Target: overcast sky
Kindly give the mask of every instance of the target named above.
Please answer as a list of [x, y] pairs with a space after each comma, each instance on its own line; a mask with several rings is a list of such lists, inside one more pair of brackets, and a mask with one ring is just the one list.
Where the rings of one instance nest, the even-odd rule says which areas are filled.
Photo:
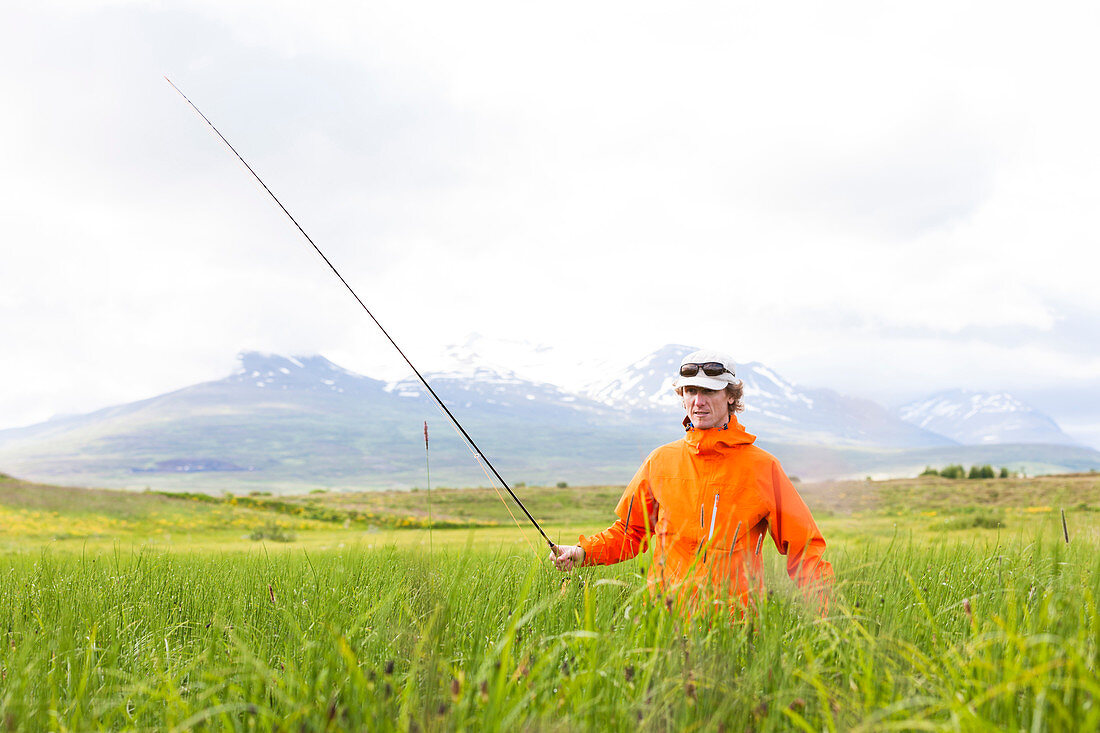
[[584, 3], [52, 2], [5, 2], [0, 13], [0, 345], [0, 428], [150, 396], [230, 373], [239, 350], [322, 354], [353, 370], [402, 374], [399, 361], [301, 237], [163, 79], [169, 75], [252, 163], [423, 370], [432, 371], [444, 346], [473, 333], [550, 345], [564, 372], [608, 361], [625, 364], [668, 342], [700, 344], [766, 364], [793, 381], [895, 404], [949, 387], [1009, 391], [1055, 417], [1073, 435], [1100, 447], [1100, 296], [1097, 289], [1100, 110], [1095, 92], [1100, 11], [1095, 3]]

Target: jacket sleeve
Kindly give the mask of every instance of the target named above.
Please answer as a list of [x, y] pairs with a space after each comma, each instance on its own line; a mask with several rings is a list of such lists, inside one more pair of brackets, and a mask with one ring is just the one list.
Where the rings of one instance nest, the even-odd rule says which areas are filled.
[[822, 559], [826, 544], [808, 508], [776, 460], [771, 466], [774, 509], [768, 523], [771, 536], [780, 553], [787, 556], [787, 570], [789, 575], [807, 595], [818, 596], [823, 602], [832, 579], [832, 568], [830, 563]]
[[653, 532], [657, 517], [658, 506], [652, 493], [649, 478], [649, 459], [647, 459], [626, 488], [615, 510], [617, 520], [605, 530], [593, 535], [580, 537], [579, 544], [585, 551], [584, 565], [601, 565], [612, 564], [633, 558], [640, 552], [646, 552], [649, 537]]

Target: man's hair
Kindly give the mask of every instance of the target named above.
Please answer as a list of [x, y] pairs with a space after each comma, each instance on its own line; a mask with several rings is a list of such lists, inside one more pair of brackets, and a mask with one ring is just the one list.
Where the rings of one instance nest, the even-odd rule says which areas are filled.
[[741, 412], [745, 409], [742, 399], [744, 388], [743, 382], [738, 380], [736, 384], [728, 384], [725, 389], [727, 399], [732, 397], [734, 401], [730, 408], [730, 413]]
[[[737, 412], [741, 412], [745, 409], [742, 399], [744, 388], [743, 382], [739, 380], [738, 382], [727, 384], [724, 390], [727, 398], [733, 398], [734, 402], [729, 409], [730, 414]], [[683, 387], [678, 387], [675, 391], [681, 397], [683, 392]]]

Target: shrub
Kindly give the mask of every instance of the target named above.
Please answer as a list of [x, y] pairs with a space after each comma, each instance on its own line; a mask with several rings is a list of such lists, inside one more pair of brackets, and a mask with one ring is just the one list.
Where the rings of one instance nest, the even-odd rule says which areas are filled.
[[971, 526], [977, 528], [995, 529], [1005, 527], [1004, 523], [1000, 518], [989, 515], [980, 514], [973, 517], [971, 522]]
[[1005, 526], [1003, 519], [999, 516], [986, 513], [972, 514], [974, 515], [961, 516], [950, 519], [943, 522], [937, 526], [938, 529], [945, 530], [990, 529], [999, 529]]
[[1000, 467], [999, 478], [1009, 478], [1010, 475], [1007, 467]]
[[946, 478], [955, 479], [960, 479], [966, 477], [965, 469], [960, 464], [953, 464], [947, 466], [941, 470], [940, 475]]
[[254, 541], [267, 540], [278, 542], [293, 542], [296, 538], [295, 533], [278, 526], [273, 522], [269, 522], [263, 527], [255, 529], [250, 535], [250, 539]]
[[556, 483], [556, 488], [566, 488], [568, 487], [568, 483], [564, 481], [560, 481]]
[[938, 476], [941, 474], [936, 469], [929, 466], [927, 466], [921, 474], [918, 475], [923, 476]]

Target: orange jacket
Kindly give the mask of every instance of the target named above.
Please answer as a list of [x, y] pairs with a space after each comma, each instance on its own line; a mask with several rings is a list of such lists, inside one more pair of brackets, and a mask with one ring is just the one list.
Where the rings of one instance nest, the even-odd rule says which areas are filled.
[[805, 592], [822, 597], [833, 573], [829, 563], [821, 559], [826, 544], [809, 511], [774, 456], [752, 444], [756, 440], [731, 416], [728, 427], [700, 430], [689, 427], [683, 438], [653, 451], [630, 482], [616, 508], [617, 521], [605, 531], [580, 539], [586, 565], [619, 563], [645, 551], [650, 537], [655, 537], [654, 561], [649, 572], [649, 585], [675, 592], [680, 601], [695, 607], [700, 591], [713, 599], [735, 597], [747, 605], [751, 589], [762, 587], [761, 539], [767, 530], [780, 553], [787, 555], [787, 571]]

